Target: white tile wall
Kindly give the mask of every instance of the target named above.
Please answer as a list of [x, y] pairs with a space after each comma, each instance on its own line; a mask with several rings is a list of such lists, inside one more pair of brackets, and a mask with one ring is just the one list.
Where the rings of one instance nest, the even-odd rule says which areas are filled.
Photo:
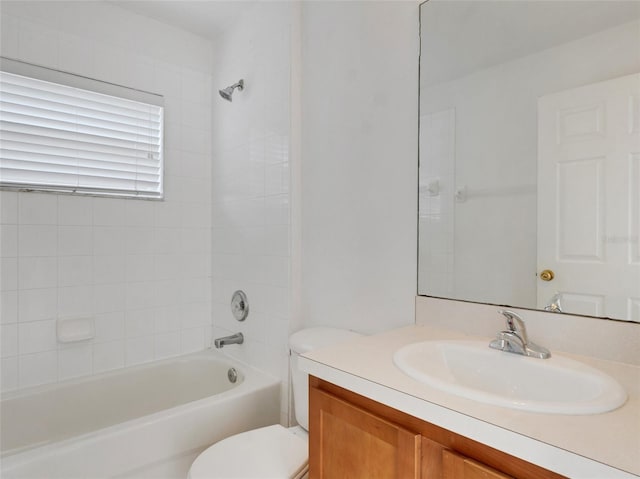
[[[214, 79], [213, 120], [214, 125], [212, 219], [212, 300], [214, 336], [222, 336], [242, 331], [246, 342], [241, 346], [227, 346], [224, 351], [283, 380], [282, 422], [288, 422], [288, 340], [291, 316], [291, 292], [289, 271], [291, 266], [290, 235], [289, 112], [291, 5], [283, 2], [258, 5], [246, 14], [223, 39], [216, 52], [216, 70]], [[229, 305], [232, 294], [237, 288], [247, 292], [251, 312], [245, 322], [239, 323], [232, 317]], [[216, 91], [241, 79], [245, 79], [245, 90], [235, 92], [232, 103], [221, 100]]]
[[[330, 325], [374, 331], [412, 322], [415, 285], [415, 187], [416, 168], [417, 108], [414, 93], [417, 89], [417, 5], [356, 4], [310, 2], [300, 6], [258, 7], [227, 35], [217, 51], [214, 90], [245, 77], [246, 89], [235, 94], [233, 104], [214, 98], [214, 137], [212, 223], [212, 304], [215, 335], [244, 332], [246, 345], [224, 348], [227, 352], [279, 376], [283, 381], [283, 423], [287, 409], [287, 341], [292, 328], [314, 324]], [[229, 310], [230, 295], [236, 289], [246, 290], [252, 311], [244, 324], [233, 320]], [[290, 145], [302, 142], [302, 172], [290, 153]], [[409, 85], [404, 93], [387, 99], [389, 84]], [[287, 96], [298, 89], [302, 80], [302, 118], [297, 117], [300, 98]], [[301, 202], [303, 219], [292, 217], [292, 201]], [[302, 259], [302, 286], [293, 283], [292, 271], [298, 271]], [[373, 57], [361, 56], [363, 41], [377, 54]], [[302, 317], [294, 317], [294, 306], [299, 314], [298, 293], [302, 292]], [[296, 123], [302, 119], [306, 123], [302, 136]], [[394, 35], [380, 36], [382, 28], [390, 28]], [[302, 55], [302, 79], [299, 75], [298, 55]], [[332, 25], [332, 35], [327, 38], [325, 25]], [[300, 240], [305, 247], [300, 258]]]
[[[201, 38], [103, 2], [1, 2], [1, 55], [162, 94], [165, 98], [166, 142], [165, 201], [160, 202], [33, 193], [0, 192], [0, 251], [2, 272], [0, 276], [1, 368], [1, 389], [9, 390], [91, 374], [202, 349], [210, 340], [211, 291], [210, 264], [211, 247], [210, 162], [212, 44]], [[77, 316], [94, 318], [97, 336], [91, 341], [69, 345], [59, 344], [56, 339], [56, 318]]]
[[[247, 343], [223, 350], [283, 379], [282, 422], [288, 422], [288, 335], [303, 321], [292, 312], [292, 263], [300, 245], [292, 239], [292, 203], [292, 160], [290, 153], [292, 122], [290, 98], [291, 51], [302, 48], [307, 69], [321, 64], [334, 49], [349, 57], [349, 46], [359, 47], [365, 34], [377, 36], [356, 26], [386, 24], [393, 11], [332, 12], [330, 19], [340, 36], [327, 40], [323, 15], [316, 16], [316, 5], [304, 6], [305, 45], [296, 45], [301, 26], [292, 21], [294, 6], [285, 2], [258, 4], [216, 46], [215, 57], [208, 42], [165, 25], [129, 13], [105, 2], [2, 2], [2, 54], [61, 69], [165, 94], [166, 134], [165, 202], [154, 202], [2, 192], [1, 197], [1, 255], [9, 273], [2, 275], [2, 389], [7, 390], [105, 371], [203, 348], [207, 342], [211, 315], [216, 336], [244, 331]], [[309, 84], [302, 103], [326, 114], [327, 125], [310, 122], [311, 136], [293, 139], [306, 144], [307, 161], [323, 168], [305, 171], [305, 215], [316, 219], [306, 223], [307, 259], [313, 267], [306, 274], [304, 322], [375, 330], [412, 320], [415, 268], [414, 193], [409, 192], [415, 173], [415, 88], [406, 88], [406, 97], [394, 98], [400, 116], [383, 113], [371, 99], [385, 99], [382, 91], [390, 84], [411, 85], [415, 79], [417, 26], [409, 23], [418, 16], [412, 11], [394, 18], [394, 41], [372, 49], [377, 55], [359, 66], [362, 74], [357, 87], [344, 89], [345, 72], [328, 69]], [[52, 345], [51, 328], [58, 316], [89, 315], [95, 319], [96, 338], [87, 344]], [[228, 302], [234, 289], [246, 290], [252, 310], [244, 324], [232, 319]], [[223, 102], [216, 91], [244, 77], [247, 88], [235, 94], [233, 103]], [[375, 210], [403, 212], [382, 229]], [[369, 117], [359, 136], [340, 122]], [[368, 215], [350, 218], [361, 200], [367, 199]], [[403, 73], [397, 79], [385, 63], [397, 58]], [[346, 301], [375, 307], [360, 311], [342, 307]], [[365, 171], [372, 184], [353, 183]], [[382, 291], [388, 302], [370, 301]], [[354, 295], [341, 295], [346, 281]], [[380, 190], [390, 188], [394, 195], [380, 195]], [[328, 98], [326, 86], [336, 86]], [[346, 267], [352, 273], [339, 280]], [[339, 324], [348, 316], [354, 324]], [[216, 67], [212, 85], [212, 57]], [[34, 267], [47, 274], [33, 275]]]

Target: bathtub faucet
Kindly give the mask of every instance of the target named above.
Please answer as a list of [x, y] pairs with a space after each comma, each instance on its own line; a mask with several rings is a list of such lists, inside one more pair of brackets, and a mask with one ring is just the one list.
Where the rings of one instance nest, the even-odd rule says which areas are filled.
[[216, 348], [221, 348], [226, 345], [235, 344], [242, 344], [244, 341], [244, 337], [242, 333], [236, 333], [236, 334], [224, 337], [214, 339], [214, 344]]

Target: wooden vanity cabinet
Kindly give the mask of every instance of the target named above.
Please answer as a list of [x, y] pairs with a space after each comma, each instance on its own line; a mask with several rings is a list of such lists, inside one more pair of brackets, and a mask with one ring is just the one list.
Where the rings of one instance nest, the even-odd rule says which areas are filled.
[[562, 479], [562, 476], [389, 407], [317, 378], [311, 376], [309, 396], [309, 479], [510, 479]]
[[446, 449], [442, 451], [442, 477], [445, 479], [509, 479], [513, 477], [502, 473], [496, 470], [464, 456], [458, 454]]
[[315, 414], [309, 429], [320, 433], [314, 435], [310, 450], [319, 452], [319, 460], [313, 462], [316, 469], [314, 477], [330, 478], [371, 479], [377, 478], [384, 479], [395, 477], [418, 479], [420, 475], [421, 438], [419, 433], [412, 432], [377, 415], [318, 389], [313, 388], [312, 408], [320, 414]]

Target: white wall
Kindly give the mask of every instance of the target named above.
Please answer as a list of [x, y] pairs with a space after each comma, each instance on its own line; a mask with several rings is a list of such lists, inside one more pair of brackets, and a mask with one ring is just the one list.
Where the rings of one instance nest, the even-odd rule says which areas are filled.
[[[415, 2], [265, 3], [248, 12], [213, 48], [206, 40], [101, 2], [2, 2], [2, 54], [166, 95], [167, 201], [157, 202], [2, 192], [3, 274], [2, 293], [3, 385], [9, 389], [112, 369], [205, 347], [209, 339], [207, 324], [211, 311], [216, 336], [244, 331], [246, 345], [223, 350], [281, 378], [287, 391], [287, 341], [290, 331], [305, 325], [331, 325], [372, 332], [412, 323], [414, 314], [416, 230], [418, 9]], [[52, 328], [57, 316], [95, 316], [99, 336], [93, 341], [68, 348], [56, 343]], [[252, 311], [244, 324], [232, 319], [228, 304], [234, 289], [247, 291]], [[235, 93], [233, 103], [223, 102], [216, 91], [243, 77], [247, 89]], [[29, 248], [18, 247], [32, 230], [37, 237]], [[283, 401], [283, 416], [288, 413], [287, 401]]]
[[[290, 114], [291, 35], [293, 4], [267, 2], [258, 5], [244, 14], [216, 45], [213, 91], [212, 229], [212, 297], [214, 336], [221, 337], [241, 331], [246, 337], [243, 346], [225, 346], [223, 351], [283, 380], [282, 423], [288, 423], [288, 341], [291, 317], [291, 273]], [[242, 324], [233, 318], [229, 307], [232, 294], [237, 289], [244, 290], [248, 297], [250, 310], [248, 318]], [[234, 92], [232, 104], [219, 97], [217, 91], [241, 79], [245, 80], [245, 90]]]
[[[639, 23], [635, 21], [564, 44], [439, 85], [424, 89], [421, 96], [423, 114], [455, 108], [456, 125], [455, 164], [456, 187], [468, 186], [469, 191], [511, 189], [522, 193], [479, 197], [470, 197], [465, 203], [455, 203], [455, 264], [453, 297], [502, 304], [515, 304], [527, 307], [536, 307], [536, 241], [537, 207], [536, 200], [537, 164], [537, 99], [543, 95], [640, 71], [637, 40]], [[420, 250], [423, 255], [430, 239], [423, 235]], [[421, 282], [420, 294], [434, 293]], [[442, 194], [452, 196], [455, 188], [450, 188]], [[487, 272], [492, 274], [491, 281], [487, 281]]]
[[301, 264], [301, 314], [304, 325], [328, 325], [366, 332], [381, 331], [413, 322], [416, 285], [417, 125], [418, 55], [418, 2], [307, 2], [302, 5], [302, 130], [301, 209], [302, 241]]
[[[1, 55], [102, 80], [165, 95], [165, 184], [166, 198], [162, 202], [30, 193], [1, 192], [1, 284], [2, 390], [9, 390], [123, 367], [205, 348], [210, 336], [210, 154], [211, 44], [204, 39], [102, 2], [1, 2]], [[96, 326], [96, 339], [72, 345], [58, 344], [54, 330], [57, 317], [94, 317]]]
[[[344, 3], [305, 2], [301, 4], [273, 3], [258, 5], [230, 29], [216, 46], [213, 108], [212, 275], [214, 336], [244, 332], [245, 345], [225, 347], [223, 351], [277, 376], [283, 381], [282, 423], [288, 422], [288, 335], [303, 326], [331, 325], [371, 332], [411, 323], [414, 319], [416, 233], [415, 229], [417, 165], [417, 5], [413, 3]], [[242, 288], [249, 296], [250, 314], [244, 324], [234, 320], [229, 309], [231, 293]], [[235, 93], [232, 104], [217, 98], [215, 91], [243, 77], [247, 89]], [[401, 86], [392, 94], [392, 85]]]

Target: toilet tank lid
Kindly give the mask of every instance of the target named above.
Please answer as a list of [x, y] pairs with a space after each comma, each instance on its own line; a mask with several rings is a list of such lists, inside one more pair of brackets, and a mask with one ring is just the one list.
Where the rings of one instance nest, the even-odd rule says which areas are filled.
[[315, 349], [336, 344], [354, 338], [362, 336], [360, 333], [343, 329], [327, 327], [315, 327], [303, 329], [291, 335], [289, 343], [291, 348], [295, 353], [302, 354]]

